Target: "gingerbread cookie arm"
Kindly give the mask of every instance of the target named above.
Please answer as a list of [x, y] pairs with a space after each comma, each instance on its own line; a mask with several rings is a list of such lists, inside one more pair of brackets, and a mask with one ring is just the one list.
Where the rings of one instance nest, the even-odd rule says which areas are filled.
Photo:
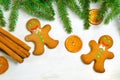
[[[89, 64], [95, 59], [96, 53], [95, 51], [94, 53], [94, 48], [98, 48], [97, 47], [99, 45], [95, 42], [97, 41], [91, 40], [89, 43], [90, 49], [91, 47], [91, 51], [89, 53], [81, 55], [82, 61], [87, 64]], [[96, 46], [96, 47], [95, 47], [95, 46]]]
[[42, 28], [43, 32], [49, 32], [51, 30], [51, 26], [48, 24], [46, 25]]
[[92, 53], [92, 52], [87, 53], [89, 54], [82, 54], [81, 57], [82, 61], [86, 64], [90, 64], [94, 59], [95, 57]]
[[50, 48], [54, 48], [58, 45], [59, 41], [57, 40], [55, 40], [50, 37], [49, 36], [47, 40], [45, 40], [45, 44]]
[[[42, 37], [46, 40], [44, 40], [46, 45], [50, 48], [54, 48], [58, 45], [59, 41], [57, 40], [55, 40], [48, 35], [49, 31], [50, 31], [51, 27], [50, 25], [45, 25], [42, 29], [42, 31], [43, 29], [42, 34], [47, 35], [45, 36]], [[46, 37], [47, 36], [47, 39]]]
[[27, 35], [25, 38], [25, 40], [29, 42], [34, 40], [32, 40], [32, 35]]
[[114, 55], [112, 52], [108, 52], [107, 54], [107, 58], [110, 59], [111, 59], [115, 56]]
[[5, 45], [4, 44], [0, 42], [0, 49], [1, 49], [7, 53], [7, 54], [20, 63], [24, 62], [23, 61], [23, 59], [10, 49]]
[[33, 41], [31, 42], [35, 41], [35, 36], [33, 36], [37, 34], [34, 32], [30, 33], [32, 34], [26, 36], [25, 39], [26, 41], [30, 42]]
[[96, 42], [95, 40], [91, 40], [89, 43], [89, 45], [92, 50], [97, 47], [99, 46]]

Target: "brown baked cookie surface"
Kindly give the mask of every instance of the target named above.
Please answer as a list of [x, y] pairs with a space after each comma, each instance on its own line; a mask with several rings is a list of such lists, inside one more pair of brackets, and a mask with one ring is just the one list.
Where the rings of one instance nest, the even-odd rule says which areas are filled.
[[65, 42], [65, 46], [67, 50], [74, 53], [80, 51], [82, 47], [82, 41], [79, 37], [75, 35], [72, 35], [68, 37]]
[[54, 39], [53, 38], [49, 36], [49, 31], [51, 30], [51, 26], [48, 24], [42, 27], [41, 28], [40, 21], [38, 19], [34, 18], [33, 18], [29, 20], [26, 25], [27, 29], [32, 33], [29, 35], [28, 35], [25, 37], [26, 41], [32, 42], [36, 45], [35, 46], [33, 54], [38, 55], [42, 55], [44, 52], [44, 45], [48, 46], [47, 47], [51, 49], [56, 47], [58, 45], [59, 41]]
[[89, 13], [90, 17], [89, 16], [90, 20], [90, 23], [94, 25], [97, 25], [101, 23], [103, 21], [101, 20], [97, 20], [98, 13], [98, 9], [91, 9]]
[[90, 64], [93, 60], [94, 62], [94, 67], [93, 67], [95, 71], [101, 73], [105, 72], [104, 63], [106, 59], [112, 59], [114, 56], [115, 55], [111, 52], [107, 50], [112, 47], [113, 43], [113, 39], [108, 35], [104, 35], [102, 36], [101, 36], [98, 42], [99, 43], [95, 42], [97, 41], [91, 40], [89, 43], [91, 49], [89, 53], [87, 54], [82, 54], [81, 57], [82, 61], [86, 64]]
[[2, 56], [0, 56], [0, 74], [2, 74], [7, 71], [7, 70], [9, 66], [8, 62], [6, 58]]

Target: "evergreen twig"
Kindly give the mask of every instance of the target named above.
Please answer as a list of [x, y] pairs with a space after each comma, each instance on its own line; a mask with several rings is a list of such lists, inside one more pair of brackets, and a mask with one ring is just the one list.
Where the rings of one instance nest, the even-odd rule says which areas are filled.
[[81, 18], [82, 18], [82, 14], [81, 16], [82, 13], [80, 7], [81, 6], [78, 6], [75, 0], [64, 0], [66, 1], [66, 5], [74, 12]]
[[11, 0], [0, 0], [2, 1], [2, 5], [3, 5], [5, 10], [9, 10], [11, 2]]
[[90, 4], [90, 0], [78, 0], [82, 8], [82, 17], [84, 21], [84, 29], [89, 29], [90, 26], [89, 21], [89, 12]]
[[[42, 8], [44, 7], [45, 8], [45, 6], [41, 6], [37, 3], [34, 3], [30, 1], [25, 1], [23, 2], [22, 3], [22, 7], [21, 8], [26, 12], [36, 17], [41, 18], [47, 20], [54, 20], [54, 16], [52, 15], [51, 14], [51, 13], [46, 10], [50, 10], [46, 7], [46, 9], [43, 10]], [[45, 10], [47, 11], [44, 11]]]
[[[52, 3], [55, 2], [56, 2], [57, 9], [60, 17], [63, 23], [65, 29], [67, 33], [71, 33], [72, 32], [71, 23], [70, 18], [69, 20], [68, 14], [67, 7], [69, 8], [81, 18], [83, 19], [84, 23], [84, 29], [89, 29], [90, 25], [89, 20], [89, 14], [90, 2], [95, 2], [95, 3], [99, 2], [102, 3], [102, 4], [99, 10], [98, 15], [98, 20], [105, 19], [104, 23], [107, 24], [118, 15], [120, 14], [120, 0], [78, 0], [78, 1], [80, 5], [77, 4], [77, 0], [0, 0], [0, 8], [3, 6], [4, 10], [9, 10], [11, 6], [11, 2], [13, 1], [12, 7], [11, 9], [11, 13], [9, 19], [9, 25], [10, 31], [14, 31], [16, 24], [16, 23], [18, 19], [18, 14], [19, 16], [18, 12], [20, 8], [24, 10], [27, 13], [35, 17], [40, 18], [47, 20], [54, 20], [54, 16], [55, 14], [54, 9]], [[2, 10], [0, 9], [0, 25], [3, 26], [5, 26], [6, 22], [5, 22]]]
[[105, 19], [104, 23], [107, 24], [111, 21], [109, 20], [111, 20], [117, 16], [119, 13], [120, 15], [120, 7], [119, 6], [116, 8], [112, 9], [110, 13]]
[[15, 27], [16, 27], [16, 23], [18, 19], [18, 13], [20, 4], [19, 1], [15, 1], [13, 4], [11, 13], [9, 19], [9, 27], [10, 31], [14, 31]]
[[64, 25], [64, 27], [67, 32], [67, 33], [71, 33], [72, 32], [71, 23], [69, 22], [71, 22], [68, 16], [66, 5], [64, 1], [65, 0], [56, 0], [57, 9], [59, 13], [59, 15]]
[[0, 8], [0, 26], [3, 27], [6, 25], [6, 22], [5, 22], [2, 10]]
[[101, 8], [99, 10], [98, 15], [98, 19], [97, 17], [98, 21], [103, 19], [106, 15], [106, 14], [108, 11], [108, 3], [107, 2], [103, 2]]

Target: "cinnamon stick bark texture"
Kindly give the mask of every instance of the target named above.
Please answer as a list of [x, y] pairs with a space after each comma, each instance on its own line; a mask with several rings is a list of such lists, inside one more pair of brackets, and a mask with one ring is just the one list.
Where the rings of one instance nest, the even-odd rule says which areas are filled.
[[0, 27], [0, 33], [1, 33], [9, 38], [16, 43], [22, 47], [27, 50], [30, 50], [30, 47], [22, 41], [16, 37], [5, 30]]
[[5, 30], [0, 27], [0, 49], [7, 53], [7, 54], [20, 63], [22, 63], [24, 58], [28, 57], [30, 54], [29, 52], [30, 48], [28, 45], [21, 40], [16, 37]]
[[24, 58], [27, 56], [23, 53], [18, 49], [10, 42], [8, 40], [1, 36], [1, 33], [0, 35], [0, 42], [1, 42], [8, 47], [15, 52], [20, 56], [23, 58]]
[[20, 63], [24, 62], [23, 61], [23, 59], [13, 51], [7, 47], [7, 46], [0, 42], [0, 49], [1, 49], [7, 53], [7, 54]]
[[[23, 57], [23, 58], [28, 57], [31, 54], [29, 53], [30, 52], [24, 49], [24, 48], [13, 42], [12, 40], [9, 39], [8, 37], [5, 36], [3, 34], [0, 34], [0, 37], [2, 37], [2, 39], [4, 39], [5, 40], [5, 42], [3, 42], [4, 44], [7, 41], [6, 45], [8, 43], [8, 44], [11, 44], [12, 47], [16, 48], [14, 49], [15, 50], [17, 49], [18, 52], [20, 52], [20, 54], [19, 55], [21, 55], [21, 57]], [[0, 40], [2, 42], [2, 41]], [[1, 39], [1, 38], [0, 39]]]

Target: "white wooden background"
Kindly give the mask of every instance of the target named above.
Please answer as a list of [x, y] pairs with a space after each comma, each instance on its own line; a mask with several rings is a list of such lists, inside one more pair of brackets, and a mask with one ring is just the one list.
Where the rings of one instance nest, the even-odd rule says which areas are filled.
[[[25, 59], [23, 63], [19, 64], [20, 63], [17, 63], [4, 53], [1, 51], [0, 50], [0, 55], [2, 55], [6, 57], [8, 59], [9, 63], [9, 68], [7, 72], [1, 75], [0, 76], [0, 80], [120, 80], [120, 29], [119, 31], [120, 26], [120, 22], [117, 18], [109, 23], [108, 25], [104, 25], [102, 22], [101, 24], [97, 26], [91, 25], [90, 29], [88, 30], [84, 30], [83, 27], [83, 20], [79, 19], [72, 11], [68, 9], [70, 18], [72, 23], [73, 33], [69, 34], [66, 33], [63, 28], [63, 25], [60, 19], [55, 5], [54, 4], [55, 13], [56, 11], [55, 20], [53, 21], [49, 21], [41, 20], [39, 19], [41, 23], [41, 26], [44, 26], [45, 24], [49, 24], [52, 26], [52, 30], [50, 32], [50, 36], [54, 38], [55, 39], [59, 40], [59, 43], [57, 47], [53, 49], [48, 49], [45, 45], [45, 51], [43, 55], [39, 56], [34, 56], [32, 53], [34, 48], [34, 44], [31, 42], [26, 42], [24, 39], [24, 37], [30, 33], [26, 28], [26, 22], [33, 17], [27, 14], [21, 10], [19, 12], [19, 17], [16, 29], [14, 32], [12, 32], [10, 33], [16, 36], [32, 47], [31, 51], [30, 49], [31, 55], [27, 58]], [[114, 42], [114, 45], [109, 50], [113, 52], [115, 56], [113, 59], [105, 61], [105, 70], [107, 70], [103, 73], [98, 73], [93, 70], [93, 63], [92, 63], [89, 65], [84, 64], [81, 60], [80, 57], [81, 55], [89, 52], [90, 48], [88, 44], [91, 39], [98, 41], [99, 37], [106, 34], [109, 35], [113, 38]], [[71, 53], [67, 51], [64, 45], [65, 39], [72, 34], [77, 35], [81, 38], [83, 42], [83, 46], [81, 50], [77, 53]], [[98, 8], [100, 7], [96, 4], [91, 4], [91, 9]], [[7, 22], [8, 24], [8, 20], [9, 12], [4, 12]], [[8, 28], [6, 25], [5, 29], [8, 30]]]

